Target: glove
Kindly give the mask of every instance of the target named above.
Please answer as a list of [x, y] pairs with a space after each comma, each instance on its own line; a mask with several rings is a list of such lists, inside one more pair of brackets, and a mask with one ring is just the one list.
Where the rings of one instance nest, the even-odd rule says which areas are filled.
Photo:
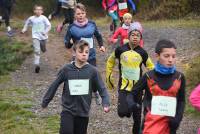
[[107, 88], [110, 90], [114, 89], [114, 83], [113, 85], [114, 81], [114, 77], [113, 79], [112, 75], [108, 75], [110, 76], [107, 76], [106, 81]]
[[138, 109], [142, 107], [137, 103], [135, 102], [132, 94], [128, 94], [130, 95], [127, 95], [126, 100], [127, 100], [128, 108], [129, 112], [133, 112], [134, 109]]

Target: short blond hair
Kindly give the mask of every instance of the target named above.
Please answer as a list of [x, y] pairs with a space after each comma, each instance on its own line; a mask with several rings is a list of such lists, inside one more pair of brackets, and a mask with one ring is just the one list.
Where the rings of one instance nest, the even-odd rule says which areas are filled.
[[130, 18], [132, 21], [132, 15], [130, 13], [126, 13], [123, 15], [123, 19], [128, 18]]

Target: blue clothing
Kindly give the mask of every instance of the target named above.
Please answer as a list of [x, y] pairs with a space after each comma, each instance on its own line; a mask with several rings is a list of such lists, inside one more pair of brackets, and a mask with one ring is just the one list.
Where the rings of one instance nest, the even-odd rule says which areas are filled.
[[132, 10], [136, 11], [136, 8], [135, 4], [132, 0], [128, 0], [128, 4], [130, 5]]
[[165, 75], [166, 74], [172, 74], [176, 71], [176, 67], [174, 66], [170, 67], [166, 67], [158, 62], [157, 62], [155, 67], [155, 71]]
[[[80, 38], [93, 38], [93, 36], [95, 36], [98, 42], [99, 47], [103, 46], [103, 41], [102, 36], [97, 28], [96, 23], [92, 21], [88, 21], [88, 23], [86, 25], [82, 26], [78, 26], [77, 24], [73, 23], [70, 25], [69, 26], [66, 34], [65, 37], [64, 41], [66, 48], [70, 48], [74, 45], [70, 43], [71, 38], [72, 39], [74, 43], [75, 43], [80, 40], [82, 39]], [[89, 57], [88, 61], [93, 60], [91, 59], [96, 59], [96, 52], [94, 47], [91, 47], [89, 53]]]

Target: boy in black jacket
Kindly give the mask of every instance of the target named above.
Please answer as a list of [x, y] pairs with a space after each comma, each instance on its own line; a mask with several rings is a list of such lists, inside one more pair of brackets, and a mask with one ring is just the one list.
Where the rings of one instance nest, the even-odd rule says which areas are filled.
[[143, 101], [144, 111], [144, 120], [142, 128], [142, 133], [163, 134], [176, 134], [176, 131], [182, 119], [185, 105], [185, 79], [184, 75], [180, 72], [176, 71], [175, 63], [176, 61], [176, 47], [172, 41], [166, 40], [160, 40], [157, 44], [155, 50], [157, 61], [156, 65], [154, 70], [147, 72], [138, 82], [134, 87], [131, 94], [127, 97], [128, 105], [130, 110], [139, 108], [135, 101], [134, 103], [134, 98], [141, 92], [145, 89], [145, 93]]
[[102, 99], [102, 103], [104, 111], [107, 112], [109, 111], [109, 107], [110, 103], [109, 100], [109, 96], [104, 84], [96, 68], [88, 63], [87, 63], [89, 52], [89, 45], [86, 41], [80, 40], [75, 46], [74, 44], [75, 57], [75, 61], [71, 63], [64, 66], [60, 71], [58, 75], [56, 80], [52, 83], [45, 95], [43, 99], [42, 106], [44, 108], [46, 108], [48, 104], [53, 98], [59, 85], [64, 82], [64, 86], [62, 96], [62, 105], [63, 107], [61, 115], [61, 119], [60, 134], [86, 134], [87, 132], [87, 127], [89, 119], [89, 114], [92, 96], [93, 89], [97, 89]]

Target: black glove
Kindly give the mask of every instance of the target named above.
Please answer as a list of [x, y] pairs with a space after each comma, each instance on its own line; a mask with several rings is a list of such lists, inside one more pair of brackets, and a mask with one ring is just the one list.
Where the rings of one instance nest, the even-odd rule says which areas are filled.
[[129, 94], [126, 99], [128, 104], [128, 108], [129, 112], [131, 112], [135, 109], [139, 109], [141, 106], [137, 103], [135, 102], [132, 94]]

